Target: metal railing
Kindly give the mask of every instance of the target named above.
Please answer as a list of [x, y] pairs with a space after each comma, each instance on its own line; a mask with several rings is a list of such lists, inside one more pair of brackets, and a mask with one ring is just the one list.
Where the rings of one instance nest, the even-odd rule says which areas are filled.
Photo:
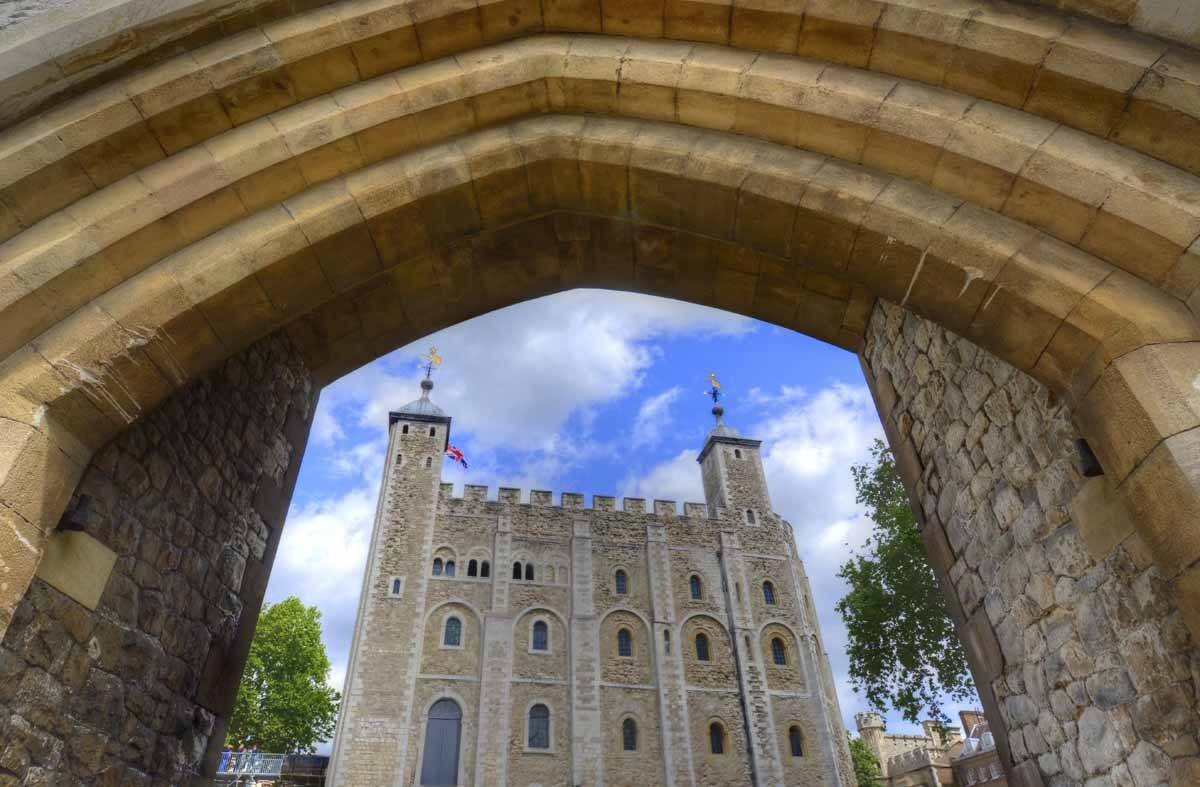
[[238, 752], [222, 752], [216, 773], [217, 779], [231, 785], [248, 785], [253, 784], [264, 778], [272, 780], [281, 776], [286, 755], [265, 753], [250, 751], [240, 751]]

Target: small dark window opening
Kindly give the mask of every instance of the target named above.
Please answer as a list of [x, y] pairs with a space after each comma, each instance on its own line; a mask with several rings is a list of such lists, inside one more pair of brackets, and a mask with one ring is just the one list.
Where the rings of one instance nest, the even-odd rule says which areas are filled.
[[734, 449], [734, 455], [736, 459], [741, 459], [742, 457], [740, 450], [741, 449]]
[[794, 757], [803, 757], [803, 752], [802, 735], [798, 726], [792, 726], [789, 730], [789, 739], [791, 754]]
[[534, 576], [534, 567], [532, 563], [530, 563], [525, 565], [524, 576], [525, 581], [533, 581], [535, 577]]
[[615, 575], [615, 592], [620, 595], [625, 595], [628, 591], [628, 581], [626, 572], [623, 570], [618, 570]]
[[694, 599], [702, 599], [702, 581], [698, 576], [694, 575], [689, 579], [691, 598]]
[[462, 625], [460, 620], [455, 617], [451, 617], [446, 620], [444, 636], [444, 645], [456, 647], [461, 645], [461, 635]]
[[537, 704], [530, 709], [529, 716], [528, 747], [532, 749], [550, 749], [549, 724], [549, 709], [543, 704]]
[[532, 649], [538, 651], [548, 651], [548, 625], [543, 621], [536, 621], [533, 626]]
[[752, 525], [756, 524], [755, 514], [753, 510], [746, 510], [746, 518], [748, 524]]
[[622, 724], [622, 738], [624, 751], [637, 751], [637, 729], [636, 724], [633, 719], [626, 718]]
[[467, 577], [476, 577], [478, 574], [478, 564], [476, 560], [473, 559], [468, 562]]
[[519, 561], [513, 563], [512, 574], [512, 580], [522, 580], [522, 565]]
[[751, 645], [751, 641], [748, 635], [744, 638], [747, 654], [749, 661], [754, 661], [753, 649]]
[[487, 579], [490, 575], [490, 565], [488, 561], [483, 561], [481, 565], [480, 572], [480, 576]]
[[724, 753], [724, 731], [720, 724], [714, 723], [709, 727], [710, 743], [710, 750], [712, 754], [720, 755]]
[[451, 560], [448, 560], [445, 565], [445, 572], [446, 576], [451, 577], [455, 577], [455, 561]]
[[632, 640], [630, 632], [626, 629], [620, 629], [618, 632], [618, 655], [624, 657], [632, 657]]
[[771, 645], [774, 663], [777, 665], [787, 665], [786, 649], [782, 639], [777, 637], [772, 639]]
[[402, 434], [408, 434], [409, 432], [409, 426], [406, 424], [402, 426]]
[[432, 461], [432, 457], [426, 457], [425, 462], [425, 468], [431, 468]]
[[696, 646], [696, 656], [699, 661], [710, 661], [709, 640], [705, 634], [701, 633], [696, 636], [695, 644]]
[[776, 600], [773, 584], [769, 581], [763, 582], [763, 590], [764, 600], [767, 605], [776, 605]]
[[433, 576], [438, 576], [442, 575], [443, 571], [443, 562], [441, 558], [435, 558], [433, 562], [432, 572]]
[[392, 583], [392, 591], [391, 591], [393, 595], [399, 595], [401, 591], [401, 580], [398, 578], [393, 578]]
[[663, 633], [665, 653], [669, 655], [671, 652], [671, 645], [670, 630], [664, 630]]
[[436, 436], [436, 429], [437, 428], [431, 427], [429, 431], [429, 436], [432, 437]]

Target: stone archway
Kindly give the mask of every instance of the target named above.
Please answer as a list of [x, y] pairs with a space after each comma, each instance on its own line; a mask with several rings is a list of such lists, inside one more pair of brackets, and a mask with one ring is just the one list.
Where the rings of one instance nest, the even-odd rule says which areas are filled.
[[[34, 21], [0, 56], [6, 127], [0, 134], [0, 594], [21, 732], [27, 768], [53, 768], [54, 739], [76, 721], [99, 732], [127, 723], [146, 744], [114, 755], [126, 772], [188, 773], [220, 737], [320, 385], [411, 339], [514, 301], [584, 285], [657, 293], [746, 313], [860, 352], [995, 727], [1009, 730], [1005, 756], [1027, 784], [1125, 768], [1198, 768], [1182, 731], [1195, 716], [1186, 670], [1162, 683], [1135, 680], [1159, 664], [1196, 661], [1189, 636], [1200, 636], [1200, 408], [1196, 305], [1200, 196], [1195, 31], [1164, 23], [1157, 0], [1116, 21], [1169, 36], [1168, 42], [1031, 7], [886, 1], [856, 10], [818, 0], [776, 7], [688, 3], [401, 3], [269, 4], [251, 0], [164, 12], [130, 0], [105, 4], [87, 24], [66, 14]], [[67, 516], [113, 552], [114, 568], [72, 563], [74, 532], [56, 530], [73, 495], [101, 501], [102, 511]], [[1105, 470], [1103, 481], [1062, 478], [1065, 441], [1031, 447], [1036, 431], [1086, 436]], [[1101, 665], [1068, 664], [1064, 650], [1083, 649], [1102, 600], [1124, 641]], [[945, 390], [981, 370], [993, 367], [980, 434]], [[56, 692], [131, 707], [118, 718], [71, 715], [33, 701]], [[1057, 397], [1022, 427], [1013, 395], [986, 406], [1015, 379], [1025, 398]], [[1003, 578], [980, 574], [983, 542], [1006, 545]], [[139, 684], [132, 664], [161, 656], [163, 681]], [[962, 341], [991, 353], [970, 358], [930, 354]], [[995, 445], [1034, 457], [1025, 469], [1004, 467]], [[120, 626], [52, 589], [75, 583], [75, 596], [112, 613]], [[978, 586], [1002, 580], [1026, 589], [992, 600]], [[263, 428], [242, 444], [236, 431], [253, 420]], [[237, 550], [201, 549], [231, 536]], [[1077, 8], [1110, 19], [1107, 3]], [[1051, 647], [1043, 624], [1057, 614]]]

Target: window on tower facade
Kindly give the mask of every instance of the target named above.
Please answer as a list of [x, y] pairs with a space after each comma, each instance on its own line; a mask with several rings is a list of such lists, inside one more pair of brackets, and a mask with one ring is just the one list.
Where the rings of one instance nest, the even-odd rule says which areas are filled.
[[803, 757], [803, 749], [802, 734], [799, 727], [792, 725], [789, 730], [789, 740], [791, 756], [796, 757]]
[[724, 753], [725, 737], [723, 727], [718, 723], [714, 722], [709, 726], [710, 744], [710, 750], [712, 754], [720, 755]]
[[512, 574], [512, 580], [522, 580], [522, 564], [518, 561], [513, 563]]
[[702, 582], [699, 576], [694, 575], [689, 579], [691, 598], [694, 599], [702, 599]]
[[406, 424], [402, 426], [402, 434], [408, 434], [409, 432], [409, 426]]
[[773, 585], [770, 581], [765, 581], [763, 584], [763, 590], [764, 602], [768, 605], [775, 605], [776, 603], [775, 591]]
[[435, 427], [431, 427], [429, 431], [429, 436], [432, 437], [436, 436], [436, 429]]
[[476, 560], [472, 559], [468, 562], [467, 577], [478, 577], [478, 564]]
[[534, 581], [534, 567], [532, 563], [528, 563], [525, 566], [524, 580], [529, 581]]
[[455, 561], [451, 560], [448, 560], [445, 565], [445, 575], [449, 577], [454, 577], [456, 572]]
[[628, 591], [628, 580], [626, 572], [623, 570], [618, 570], [615, 574], [615, 592], [620, 595], [625, 595]]
[[548, 626], [546, 622], [542, 621], [537, 621], [533, 624], [532, 637], [532, 649], [536, 651], [548, 651]]
[[618, 644], [618, 655], [624, 657], [632, 657], [632, 640], [631, 633], [626, 629], [620, 629], [617, 636]]
[[627, 718], [622, 722], [622, 747], [624, 751], [637, 751], [637, 727], [636, 723], [633, 719]]
[[433, 576], [441, 576], [443, 572], [443, 561], [439, 558], [435, 558], [433, 562], [432, 571]]
[[695, 640], [696, 652], [696, 656], [699, 661], [710, 661], [709, 641], [707, 637], [704, 633], [698, 633]]
[[787, 665], [786, 646], [781, 638], [776, 637], [771, 640], [771, 645], [773, 660], [776, 665]]
[[450, 617], [446, 619], [444, 631], [443, 645], [447, 647], [457, 647], [461, 646], [462, 630], [462, 624], [460, 619], [456, 617]]
[[550, 749], [550, 716], [548, 706], [539, 703], [530, 708], [528, 716], [528, 749]]
[[426, 457], [425, 464], [425, 468], [431, 468], [432, 461], [432, 457]]
[[752, 525], [756, 524], [755, 514], [753, 510], [747, 509], [746, 512], [746, 518], [747, 524]]
[[480, 575], [482, 578], [486, 578], [490, 577], [490, 566], [489, 561], [486, 560], [481, 562]]

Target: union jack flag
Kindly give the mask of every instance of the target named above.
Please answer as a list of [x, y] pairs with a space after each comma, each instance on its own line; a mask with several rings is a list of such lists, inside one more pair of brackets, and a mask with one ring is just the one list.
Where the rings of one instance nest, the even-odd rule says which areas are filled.
[[453, 445], [448, 445], [445, 454], [450, 458], [457, 463], [461, 464], [464, 469], [468, 468], [468, 463], [462, 451]]

